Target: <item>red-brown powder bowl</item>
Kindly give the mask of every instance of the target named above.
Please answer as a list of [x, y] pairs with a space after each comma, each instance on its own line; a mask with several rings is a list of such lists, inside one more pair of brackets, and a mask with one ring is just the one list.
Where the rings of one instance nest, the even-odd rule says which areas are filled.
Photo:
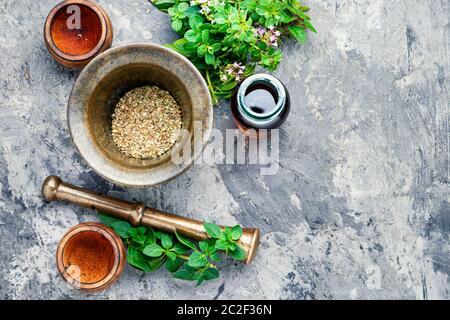
[[44, 32], [45, 44], [53, 58], [61, 64], [67, 67], [74, 68], [80, 68], [84, 66], [97, 55], [111, 47], [113, 34], [112, 25], [110, 19], [104, 10], [98, 5], [92, 2], [85, 0], [68, 0], [62, 2], [54, 7], [50, 12], [46, 19]]
[[58, 246], [56, 258], [59, 271], [65, 280], [77, 289], [84, 291], [97, 291], [105, 289], [114, 283], [120, 276], [124, 269], [126, 261], [126, 249], [120, 237], [110, 228], [103, 224], [95, 222], [85, 222], [77, 225], [70, 229], [62, 238]]

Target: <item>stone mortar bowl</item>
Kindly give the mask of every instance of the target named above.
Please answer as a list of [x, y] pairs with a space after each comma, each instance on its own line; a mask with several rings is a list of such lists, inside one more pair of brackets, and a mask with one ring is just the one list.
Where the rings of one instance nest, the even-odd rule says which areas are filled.
[[[201, 153], [209, 138], [213, 120], [212, 102], [207, 85], [202, 76], [193, 64], [183, 56], [168, 48], [150, 43], [128, 43], [108, 50], [93, 59], [82, 71], [76, 81], [70, 95], [67, 108], [68, 124], [72, 140], [81, 155], [92, 169], [109, 181], [124, 186], [143, 187], [156, 185], [167, 181], [185, 171]], [[111, 129], [111, 119], [116, 103], [128, 90], [145, 85], [155, 85], [170, 92], [182, 109], [182, 129], [191, 134], [180, 134], [174, 147], [163, 155], [152, 159], [138, 159], [127, 156], [120, 152], [112, 140]], [[172, 161], [171, 155], [175, 152], [182, 153], [183, 161]], [[194, 147], [194, 136], [203, 148]], [[196, 135], [193, 134], [195, 127]]]

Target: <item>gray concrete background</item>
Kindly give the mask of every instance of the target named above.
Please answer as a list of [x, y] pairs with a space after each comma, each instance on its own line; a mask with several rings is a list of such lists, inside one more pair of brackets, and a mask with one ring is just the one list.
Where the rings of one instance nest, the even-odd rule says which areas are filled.
[[[89, 169], [71, 144], [65, 116], [66, 102], [77, 73], [58, 66], [50, 57], [44, 46], [42, 32], [46, 14], [59, 1], [0, 0], [0, 242], [0, 298], [104, 299], [281, 298], [285, 299], [392, 298], [448, 299], [450, 284], [450, 230], [449, 27], [449, 0], [328, 0], [304, 1], [312, 7], [311, 15], [318, 32], [305, 47], [290, 42], [284, 46], [284, 60], [275, 74], [286, 84], [292, 96], [292, 111], [281, 131], [281, 168], [276, 176], [261, 176], [256, 166], [197, 165], [176, 179], [160, 187], [137, 190], [117, 187], [102, 179]], [[250, 267], [229, 262], [223, 263], [220, 279], [197, 288], [190, 283], [174, 280], [163, 270], [147, 275], [128, 267], [119, 282], [109, 290], [95, 294], [86, 294], [70, 289], [57, 274], [54, 256], [58, 241], [66, 230], [79, 222], [97, 220], [96, 213], [63, 203], [44, 204], [40, 195], [41, 182], [48, 174], [56, 174], [73, 183], [128, 200], [140, 200], [158, 208], [195, 218], [213, 220], [226, 224], [238, 223], [261, 228], [263, 233], [261, 249]], [[114, 43], [141, 40], [163, 44], [175, 40], [167, 16], [159, 12], [146, 0], [100, 0], [101, 4], [111, 17], [115, 28]], [[215, 128], [233, 128], [227, 104], [223, 103], [215, 111]]]

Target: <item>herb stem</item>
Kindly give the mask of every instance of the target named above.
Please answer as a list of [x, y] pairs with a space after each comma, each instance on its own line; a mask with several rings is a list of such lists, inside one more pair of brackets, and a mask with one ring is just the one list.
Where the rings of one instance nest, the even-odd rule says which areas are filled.
[[178, 255], [178, 257], [187, 261], [188, 259], [189, 261], [189, 256], [183, 255]]
[[206, 69], [206, 75], [208, 86], [209, 89], [212, 97], [213, 103], [214, 105], [218, 103], [218, 100], [215, 93], [216, 93], [213, 88], [213, 85], [211, 81], [208, 69]]
[[[208, 264], [204, 267], [205, 269], [208, 268], [217, 268], [217, 266], [215, 264], [208, 262]], [[189, 260], [189, 256], [183, 255], [176, 255], [180, 258], [187, 261]]]

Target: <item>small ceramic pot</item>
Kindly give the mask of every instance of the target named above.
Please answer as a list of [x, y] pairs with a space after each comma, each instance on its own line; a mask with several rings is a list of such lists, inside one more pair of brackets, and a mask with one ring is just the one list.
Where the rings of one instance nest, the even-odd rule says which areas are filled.
[[111, 47], [113, 36], [113, 29], [110, 19], [104, 10], [98, 5], [92, 2], [84, 0], [68, 0], [60, 3], [52, 9], [46, 19], [44, 31], [45, 44], [53, 58], [58, 62], [63, 65], [70, 68], [82, 68], [96, 56]]
[[119, 278], [123, 271], [126, 261], [126, 249], [120, 237], [110, 228], [100, 223], [94, 222], [85, 222], [77, 225], [70, 229], [62, 238], [58, 246], [56, 258], [59, 271], [63, 278], [75, 288], [84, 291], [97, 291], [105, 289], [110, 286]]

